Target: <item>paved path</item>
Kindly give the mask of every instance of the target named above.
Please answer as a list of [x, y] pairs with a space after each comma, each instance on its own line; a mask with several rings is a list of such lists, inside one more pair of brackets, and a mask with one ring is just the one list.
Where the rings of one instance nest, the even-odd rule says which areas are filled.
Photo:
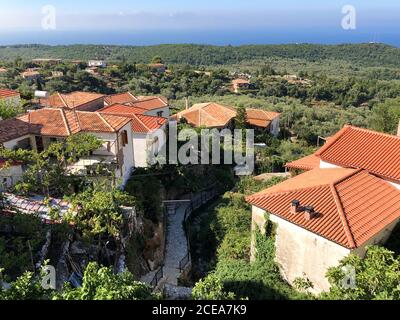
[[[178, 280], [181, 275], [179, 264], [188, 253], [187, 240], [184, 228], [184, 222], [186, 209], [191, 205], [191, 201], [183, 202], [180, 200], [175, 201], [169, 201], [167, 205], [167, 234], [165, 254], [164, 264], [163, 273], [164, 271], [163, 285], [166, 289], [167, 298], [173, 298], [180, 299], [184, 297], [190, 297], [191, 289], [192, 288], [178, 287]], [[151, 272], [140, 279], [147, 283], [151, 282], [156, 272]], [[191, 199], [195, 202], [201, 200], [201, 194], [197, 194]]]

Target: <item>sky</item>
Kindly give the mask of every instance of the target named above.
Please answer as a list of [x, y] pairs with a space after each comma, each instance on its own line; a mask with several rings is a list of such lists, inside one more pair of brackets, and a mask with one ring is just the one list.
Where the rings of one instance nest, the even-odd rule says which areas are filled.
[[[400, 1], [396, 0], [273, 0], [201, 0], [196, 1], [186, 0], [106, 0], [88, 1], [78, 0], [28, 0], [0, 0], [0, 45], [22, 43], [68, 44], [73, 43], [134, 44], [179, 43], [241, 44], [256, 43], [317, 42], [325, 43], [380, 41], [400, 46]], [[345, 5], [351, 5], [355, 11], [355, 28], [348, 30], [342, 28], [342, 21], [347, 13], [342, 12]]]

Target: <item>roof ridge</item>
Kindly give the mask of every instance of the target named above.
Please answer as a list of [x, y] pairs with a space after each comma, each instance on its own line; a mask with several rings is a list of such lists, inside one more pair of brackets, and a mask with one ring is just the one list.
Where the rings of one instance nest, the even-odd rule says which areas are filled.
[[[93, 113], [95, 114], [100, 117], [101, 120], [105, 123], [106, 123], [107, 126], [114, 132], [116, 131], [106, 120], [101, 113], [95, 112]], [[94, 112], [90, 112], [92, 113]]]
[[66, 119], [65, 112], [64, 108], [60, 108], [59, 110], [60, 110], [62, 118], [64, 122], [66, 129], [68, 135], [71, 135], [71, 131], [69, 127], [68, 123]]
[[350, 248], [356, 248], [356, 245], [354, 237], [352, 233], [344, 211], [342, 203], [334, 184], [331, 184], [330, 189], [334, 199], [336, 206], [338, 210], [339, 216], [340, 219], [347, 238], [348, 243]]
[[324, 152], [332, 145], [338, 141], [344, 134], [346, 131], [352, 127], [348, 125], [345, 125], [342, 129], [337, 132], [331, 139], [329, 139], [327, 143], [318, 150], [315, 153], [316, 156], [319, 156]]
[[260, 197], [272, 195], [277, 196], [275, 195], [280, 195], [290, 193], [299, 191], [304, 190], [314, 189], [319, 188], [326, 187], [330, 187], [330, 183], [325, 183], [327, 184], [322, 184], [313, 186], [303, 187], [296, 188], [284, 191], [279, 191], [272, 193], [262, 193], [263, 191], [260, 192], [247, 197], [246, 196], [246, 200], [249, 199], [254, 199]]
[[151, 131], [151, 129], [140, 119], [139, 118], [136, 114], [132, 114], [136, 119], [137, 120], [149, 131]]
[[351, 129], [366, 132], [373, 134], [374, 134], [387, 137], [390, 138], [400, 139], [400, 136], [390, 134], [373, 130], [365, 128], [355, 127], [357, 126], [346, 125]]
[[65, 107], [69, 108], [68, 104], [66, 102], [61, 93], [57, 92], [58, 95]]

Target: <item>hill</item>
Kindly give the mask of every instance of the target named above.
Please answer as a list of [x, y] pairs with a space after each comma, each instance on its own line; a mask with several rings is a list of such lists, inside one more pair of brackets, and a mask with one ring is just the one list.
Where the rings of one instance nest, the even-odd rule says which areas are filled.
[[348, 62], [359, 66], [400, 67], [400, 48], [390, 46], [382, 44], [354, 44], [332, 45], [296, 44], [282, 45], [258, 45], [236, 46], [216, 46], [183, 44], [178, 45], [136, 46], [82, 45], [60, 46], [32, 45], [0, 46], [0, 60], [12, 60], [19, 57], [25, 60], [41, 58], [82, 59], [105, 59], [111, 61], [125, 61], [141, 63], [147, 63], [155, 56], [161, 56], [167, 63], [174, 64], [207, 65], [230, 65], [247, 61], [271, 58], [292, 59], [303, 59], [310, 62], [315, 62], [327, 60], [338, 60]]

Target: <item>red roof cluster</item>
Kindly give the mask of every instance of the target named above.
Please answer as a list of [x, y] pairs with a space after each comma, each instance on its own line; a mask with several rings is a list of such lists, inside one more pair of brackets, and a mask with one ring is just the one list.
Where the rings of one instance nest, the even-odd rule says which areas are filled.
[[[275, 215], [347, 248], [352, 249], [359, 247], [390, 224], [400, 218], [400, 191], [391, 184], [365, 170], [359, 169], [335, 168], [331, 169], [314, 169], [247, 198], [248, 202]], [[304, 214], [300, 213], [292, 214], [291, 209], [292, 200], [298, 200], [302, 206], [313, 206], [318, 216], [310, 220], [305, 219]]]

